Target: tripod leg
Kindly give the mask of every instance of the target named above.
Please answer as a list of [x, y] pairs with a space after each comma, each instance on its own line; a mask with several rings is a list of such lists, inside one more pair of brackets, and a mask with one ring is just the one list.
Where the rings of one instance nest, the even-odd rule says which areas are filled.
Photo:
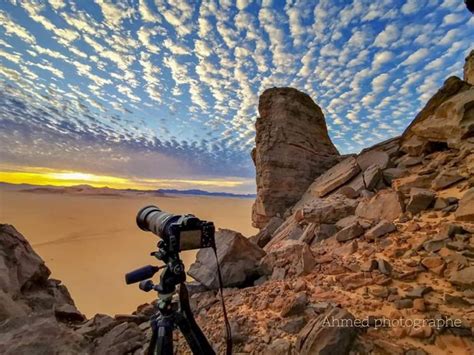
[[180, 312], [176, 315], [175, 321], [190, 347], [193, 353], [197, 355], [215, 355], [215, 352], [200, 328], [199, 327], [194, 318], [189, 303], [189, 297], [187, 289], [185, 285], [181, 283], [179, 292]]
[[173, 329], [174, 325], [172, 317], [160, 316], [152, 321], [152, 336], [149, 347], [148, 351], [148, 355], [173, 355]]

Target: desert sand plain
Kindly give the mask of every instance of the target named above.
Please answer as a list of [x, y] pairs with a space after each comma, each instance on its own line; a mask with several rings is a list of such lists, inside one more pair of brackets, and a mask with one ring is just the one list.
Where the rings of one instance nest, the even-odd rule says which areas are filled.
[[[237, 230], [247, 236], [254, 234], [256, 230], [251, 226], [251, 213], [252, 199], [191, 196], [176, 195], [163, 197], [145, 196], [86, 196], [61, 194], [21, 192], [17, 189], [5, 189], [3, 186], [0, 190], [0, 222], [14, 225], [30, 242], [36, 251], [46, 262], [52, 273], [52, 277], [62, 280], [71, 293], [79, 309], [89, 317], [98, 312], [109, 314], [131, 313], [141, 303], [148, 302], [157, 296], [155, 292], [146, 293], [139, 290], [137, 285], [126, 285], [124, 281], [124, 273], [148, 264], [160, 264], [148, 254], [155, 249], [158, 238], [152, 234], [141, 231], [135, 224], [135, 217], [138, 210], [146, 205], [153, 204], [158, 206], [163, 210], [178, 214], [191, 213], [202, 219], [213, 221], [217, 228], [227, 228]], [[196, 251], [188, 251], [181, 254], [187, 269], [194, 260]]]

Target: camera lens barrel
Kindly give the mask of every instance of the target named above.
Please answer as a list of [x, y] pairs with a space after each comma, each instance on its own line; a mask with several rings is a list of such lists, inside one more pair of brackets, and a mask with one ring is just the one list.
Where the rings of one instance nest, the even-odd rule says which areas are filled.
[[145, 231], [150, 231], [166, 241], [169, 234], [169, 226], [174, 222], [178, 220], [181, 216], [168, 213], [162, 211], [156, 206], [151, 205], [143, 208], [138, 212], [136, 219], [137, 224], [139, 228]]
[[149, 206], [143, 207], [138, 213], [136, 217], [136, 222], [139, 228], [145, 231], [150, 231], [149, 226], [149, 222], [148, 224], [147, 218], [150, 214], [151, 213], [161, 212], [161, 211], [158, 207], [151, 205]]

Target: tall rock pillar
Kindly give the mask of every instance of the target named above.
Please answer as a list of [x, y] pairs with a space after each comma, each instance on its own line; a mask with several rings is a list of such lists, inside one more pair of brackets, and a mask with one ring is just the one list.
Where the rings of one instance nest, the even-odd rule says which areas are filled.
[[474, 85], [474, 48], [470, 53], [465, 59], [464, 72], [464, 81], [472, 85]]
[[253, 208], [252, 215], [253, 225], [258, 228], [264, 227], [271, 217], [284, 214], [286, 210], [297, 202], [315, 178], [337, 163], [339, 154], [329, 137], [324, 116], [319, 106], [306, 94], [292, 88], [274, 88], [265, 90], [259, 99], [259, 116], [256, 122], [256, 146], [251, 153], [256, 169], [257, 196]]

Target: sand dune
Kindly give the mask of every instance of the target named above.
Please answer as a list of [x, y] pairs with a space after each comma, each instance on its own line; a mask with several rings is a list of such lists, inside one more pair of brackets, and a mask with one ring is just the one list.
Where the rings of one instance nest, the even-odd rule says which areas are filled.
[[[138, 210], [145, 205], [152, 204], [158, 205], [161, 209], [177, 214], [192, 213], [202, 219], [214, 221], [217, 227], [235, 229], [248, 236], [255, 233], [250, 221], [252, 199], [185, 196], [175, 196], [171, 198], [163, 196], [129, 195], [125, 198], [121, 196], [102, 196], [74, 194], [56, 194], [40, 192], [23, 193], [16, 190], [1, 188], [0, 193], [0, 222], [12, 224], [27, 237], [35, 249], [46, 262], [54, 277], [60, 279], [67, 285], [79, 308], [89, 316], [98, 312], [111, 314], [131, 312], [140, 303], [152, 300], [156, 295], [142, 292], [135, 285], [127, 286], [124, 282], [124, 273], [144, 265], [159, 263], [148, 255], [155, 249], [158, 238], [152, 234], [141, 231], [135, 224], [135, 217]], [[188, 267], [194, 259], [195, 251], [187, 251], [181, 256]]]

